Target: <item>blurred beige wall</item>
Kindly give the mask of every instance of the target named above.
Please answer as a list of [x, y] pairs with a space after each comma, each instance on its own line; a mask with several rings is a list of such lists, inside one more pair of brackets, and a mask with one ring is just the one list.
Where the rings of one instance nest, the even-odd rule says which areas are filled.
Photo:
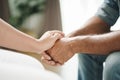
[[45, 32], [49, 30], [62, 30], [61, 16], [60, 7], [59, 0], [47, 0], [47, 2], [45, 14], [45, 20], [41, 30], [40, 31], [40, 35], [41, 35]]

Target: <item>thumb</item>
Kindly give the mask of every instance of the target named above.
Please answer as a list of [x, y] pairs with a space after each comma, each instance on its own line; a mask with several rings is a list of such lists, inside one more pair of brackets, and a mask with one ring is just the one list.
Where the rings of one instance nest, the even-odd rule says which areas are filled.
[[60, 34], [58, 33], [56, 33], [51, 37], [55, 39], [53, 40], [57, 40], [64, 37]]

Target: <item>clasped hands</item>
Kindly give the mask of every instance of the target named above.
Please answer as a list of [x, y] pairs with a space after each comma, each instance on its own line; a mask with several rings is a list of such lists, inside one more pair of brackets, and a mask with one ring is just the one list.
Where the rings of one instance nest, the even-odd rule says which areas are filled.
[[70, 38], [64, 37], [56, 41], [53, 47], [48, 50], [44, 51], [42, 54], [42, 58], [41, 58], [44, 63], [54, 66], [62, 65], [71, 58], [74, 54], [71, 47], [71, 43], [69, 42], [71, 42]]

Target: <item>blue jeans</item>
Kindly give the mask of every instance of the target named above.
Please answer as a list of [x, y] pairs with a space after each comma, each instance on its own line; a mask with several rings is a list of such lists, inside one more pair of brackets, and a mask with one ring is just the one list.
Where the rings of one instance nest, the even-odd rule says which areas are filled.
[[[78, 80], [120, 80], [120, 52], [114, 52], [112, 53], [110, 55], [106, 56], [88, 55], [89, 54], [79, 54], [79, 59], [78, 74]], [[103, 67], [103, 63], [105, 62], [105, 64]]]

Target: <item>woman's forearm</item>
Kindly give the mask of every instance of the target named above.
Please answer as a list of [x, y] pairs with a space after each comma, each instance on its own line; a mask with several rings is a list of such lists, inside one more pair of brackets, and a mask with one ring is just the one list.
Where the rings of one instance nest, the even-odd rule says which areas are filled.
[[74, 53], [79, 53], [79, 52], [91, 54], [105, 55], [110, 53], [111, 52], [116, 51], [120, 51], [120, 31], [114, 31], [116, 32], [105, 33], [107, 34], [95, 35], [80, 36], [78, 36], [73, 38], [71, 45], [72, 48]]
[[14, 28], [13, 27], [2, 20], [0, 18], [0, 38], [1, 36], [0, 41], [0, 46], [13, 49], [27, 52], [33, 52], [37, 53], [41, 51], [41, 47], [39, 45], [40, 41], [39, 43], [38, 40], [28, 35], [21, 32]]

